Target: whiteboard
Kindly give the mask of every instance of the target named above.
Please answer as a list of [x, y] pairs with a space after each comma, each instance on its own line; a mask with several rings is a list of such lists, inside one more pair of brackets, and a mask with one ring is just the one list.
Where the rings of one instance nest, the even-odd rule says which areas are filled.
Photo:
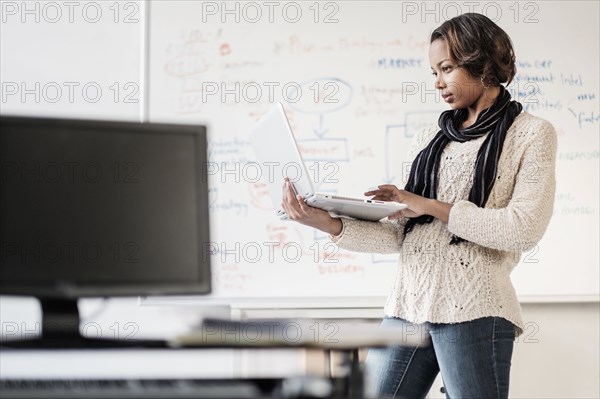
[[[435, 123], [444, 106], [434, 88], [427, 55], [429, 33], [446, 19], [470, 10], [461, 3], [430, 2], [426, 7], [420, 2], [358, 1], [316, 2], [278, 2], [273, 10], [262, 3], [170, 2], [153, 1], [150, 13], [150, 121], [208, 124], [209, 128], [210, 193], [214, 288], [215, 297], [365, 297], [386, 295], [395, 271], [398, 256], [335, 251], [325, 235], [295, 223], [276, 220], [263, 183], [256, 182], [251, 163], [255, 160], [247, 138], [248, 128], [276, 101], [283, 101], [305, 157], [319, 184], [316, 190], [358, 195], [382, 182], [401, 184], [409, 141], [419, 127]], [[594, 298], [599, 295], [598, 209], [599, 175], [599, 61], [599, 4], [595, 2], [482, 2], [474, 9], [497, 22], [513, 39], [518, 60], [518, 76], [509, 89], [528, 111], [552, 122], [558, 134], [557, 185], [554, 215], [546, 234], [538, 246], [524, 255], [511, 277], [520, 298]]]
[[432, 2], [348, 1], [326, 2], [261, 2], [135, 1], [103, 2], [1, 1], [0, 51], [2, 114], [19, 114], [133, 120], [143, 119], [147, 108], [151, 122], [204, 123], [209, 126], [211, 227], [215, 297], [312, 297], [364, 298], [385, 296], [395, 271], [397, 257], [336, 251], [325, 235], [305, 227], [275, 219], [264, 185], [254, 180], [251, 162], [255, 159], [247, 139], [248, 128], [276, 101], [283, 101], [318, 189], [356, 196], [382, 182], [401, 184], [409, 141], [419, 127], [434, 123], [445, 107], [434, 90], [427, 59], [429, 33], [444, 20], [462, 12], [479, 11], [494, 20], [510, 34], [517, 50], [519, 74], [510, 91], [529, 111], [552, 122], [559, 133], [557, 188], [554, 217], [542, 242], [524, 256], [512, 275], [519, 297], [568, 299], [599, 296], [598, 209], [599, 154], [598, 121], [599, 7], [597, 2]]
[[1, 18], [0, 28], [1, 114], [100, 119], [139, 120], [141, 111], [142, 89], [141, 85], [142, 53], [143, 1], [114, 2], [81, 1], [71, 2], [35, 1], [23, 2], [2, 0], [0, 4]]

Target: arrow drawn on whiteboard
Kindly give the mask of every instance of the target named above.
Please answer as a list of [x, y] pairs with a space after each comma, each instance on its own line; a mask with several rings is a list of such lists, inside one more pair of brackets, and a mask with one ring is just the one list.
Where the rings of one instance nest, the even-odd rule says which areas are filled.
[[323, 138], [328, 129], [324, 128], [324, 116], [323, 114], [319, 114], [319, 126], [312, 131], [317, 135], [318, 138]]

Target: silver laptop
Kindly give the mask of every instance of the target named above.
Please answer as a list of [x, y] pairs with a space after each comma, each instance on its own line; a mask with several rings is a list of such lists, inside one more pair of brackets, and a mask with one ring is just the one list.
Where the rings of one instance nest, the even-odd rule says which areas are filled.
[[406, 205], [395, 202], [378, 201], [365, 198], [353, 198], [315, 192], [311, 176], [308, 173], [282, 105], [279, 103], [260, 119], [250, 132], [250, 142], [254, 150], [261, 173], [262, 180], [268, 185], [269, 192], [278, 216], [282, 219], [287, 219], [285, 212], [281, 206], [283, 191], [284, 178], [287, 176], [293, 184], [296, 191], [304, 197], [308, 205], [328, 211], [336, 216], [343, 216], [372, 221], [378, 221], [407, 207]]

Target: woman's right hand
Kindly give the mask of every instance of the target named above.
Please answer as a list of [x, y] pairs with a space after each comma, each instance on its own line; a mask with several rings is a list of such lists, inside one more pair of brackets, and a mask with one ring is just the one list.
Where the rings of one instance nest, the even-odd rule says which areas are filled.
[[338, 219], [333, 217], [326, 211], [307, 205], [304, 198], [300, 195], [296, 194], [292, 183], [285, 177], [283, 192], [282, 205], [289, 219], [296, 221], [300, 223], [317, 229], [334, 236], [341, 234], [342, 230], [342, 222]]

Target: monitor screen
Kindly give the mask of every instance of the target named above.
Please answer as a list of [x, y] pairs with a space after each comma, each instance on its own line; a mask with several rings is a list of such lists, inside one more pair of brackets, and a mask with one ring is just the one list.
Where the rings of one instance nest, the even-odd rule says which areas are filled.
[[207, 180], [203, 174], [206, 157], [206, 129], [202, 126], [12, 117], [1, 116], [0, 132], [0, 294], [33, 295], [40, 298], [75, 298], [83, 296], [157, 295], [190, 293], [201, 294], [210, 293], [210, 255], [203, 253], [209, 242], [208, 197]]

